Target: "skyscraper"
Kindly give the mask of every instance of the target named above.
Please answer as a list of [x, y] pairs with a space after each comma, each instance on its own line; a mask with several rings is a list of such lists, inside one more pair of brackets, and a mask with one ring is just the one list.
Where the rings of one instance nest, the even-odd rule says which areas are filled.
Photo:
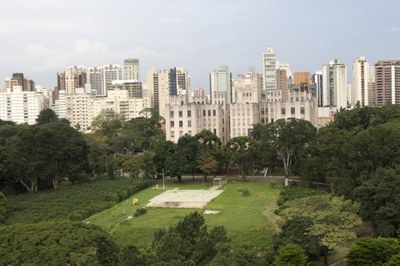
[[316, 95], [318, 100], [318, 107], [323, 107], [323, 96], [324, 98], [323, 91], [323, 79], [322, 72], [321, 70], [317, 70], [312, 76], [312, 83], [315, 84], [316, 91]]
[[211, 97], [213, 97], [215, 91], [216, 92], [226, 92], [227, 98], [227, 102], [229, 105], [232, 101], [232, 74], [229, 70], [229, 66], [225, 65], [221, 65], [218, 69], [211, 73], [210, 74], [210, 89]]
[[369, 75], [370, 71], [369, 69], [369, 65], [365, 57], [360, 57], [354, 62], [353, 67], [353, 79], [354, 105], [358, 104], [362, 107], [369, 105], [369, 84], [371, 81]]
[[376, 104], [380, 105], [385, 104], [400, 104], [400, 61], [389, 60], [387, 61], [378, 61], [375, 65], [375, 84]]
[[73, 66], [65, 69], [65, 71], [57, 74], [58, 90], [65, 90], [66, 94], [70, 95], [75, 93], [76, 88], [83, 88], [87, 82], [87, 76], [86, 71], [87, 71], [86, 67], [78, 66]]
[[323, 92], [322, 105], [325, 106], [341, 108], [347, 108], [348, 104], [347, 99], [347, 69], [345, 64], [339, 63], [341, 62], [336, 59], [329, 62], [329, 64], [323, 65], [322, 76], [323, 74]]
[[176, 67], [174, 68], [168, 69], [160, 71], [156, 76], [158, 80], [154, 80], [154, 90], [158, 89], [158, 104], [159, 114], [164, 117], [165, 113], [165, 105], [169, 103], [171, 96], [183, 96], [187, 97], [190, 93], [190, 77], [187, 71], [182, 67]]
[[268, 47], [265, 53], [263, 53], [262, 62], [263, 87], [264, 90], [275, 90], [276, 88], [276, 72], [277, 68], [276, 63], [276, 55], [273, 49], [274, 48]]
[[140, 74], [139, 59], [125, 59], [124, 62], [124, 79], [127, 80], [140, 80]]

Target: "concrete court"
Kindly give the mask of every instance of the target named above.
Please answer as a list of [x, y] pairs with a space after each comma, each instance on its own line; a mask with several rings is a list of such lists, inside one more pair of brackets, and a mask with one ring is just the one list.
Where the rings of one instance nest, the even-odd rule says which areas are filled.
[[159, 195], [151, 199], [149, 203], [145, 207], [158, 207], [181, 208], [203, 208], [207, 203], [221, 194], [224, 190], [217, 190], [212, 188], [208, 190], [178, 190], [180, 189], [167, 190]]

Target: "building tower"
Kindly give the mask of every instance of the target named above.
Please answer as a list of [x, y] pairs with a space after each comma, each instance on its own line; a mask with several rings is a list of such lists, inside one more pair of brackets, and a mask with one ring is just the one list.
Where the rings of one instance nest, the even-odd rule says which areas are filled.
[[369, 75], [370, 71], [369, 69], [369, 65], [365, 57], [360, 57], [354, 62], [353, 67], [353, 79], [354, 103], [355, 105], [359, 104], [362, 107], [369, 105], [369, 85], [370, 79]]
[[216, 92], [226, 92], [227, 98], [227, 104], [230, 104], [232, 101], [232, 74], [229, 70], [229, 66], [225, 65], [221, 65], [218, 69], [211, 73], [210, 74], [210, 89], [211, 99], [213, 96], [215, 91]]
[[139, 59], [125, 59], [124, 62], [124, 79], [127, 80], [135, 80], [139, 81], [140, 79], [140, 74]]
[[263, 85], [263, 89], [269, 91], [273, 90], [272, 91], [276, 89], [276, 69], [277, 71], [276, 62], [276, 55], [273, 49], [274, 48], [268, 47], [265, 53], [263, 53], [262, 62], [262, 67]]
[[345, 64], [341, 64], [339, 60], [336, 59], [329, 62], [329, 64], [323, 65], [322, 76], [323, 74], [323, 92], [322, 105], [325, 106], [341, 108], [348, 108], [347, 95], [347, 69]]
[[400, 104], [400, 61], [389, 60], [387, 61], [378, 61], [375, 65], [375, 91], [376, 103], [377, 105], [388, 104]]
[[323, 96], [324, 98], [323, 91], [323, 79], [322, 72], [321, 70], [317, 70], [312, 76], [312, 82], [315, 86], [316, 90], [316, 94], [318, 101], [318, 107], [323, 107]]
[[65, 71], [57, 74], [58, 91], [59, 90], [63, 90], [65, 91], [67, 95], [71, 95], [75, 93], [76, 88], [83, 88], [87, 82], [87, 75], [86, 71], [87, 71], [86, 67], [76, 66], [71, 66], [73, 67], [68, 67]]

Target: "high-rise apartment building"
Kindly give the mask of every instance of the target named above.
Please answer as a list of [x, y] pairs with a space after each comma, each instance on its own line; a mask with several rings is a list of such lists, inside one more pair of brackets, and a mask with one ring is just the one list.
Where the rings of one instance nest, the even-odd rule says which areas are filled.
[[312, 84], [314, 84], [316, 89], [316, 95], [318, 103], [318, 107], [323, 107], [323, 101], [324, 97], [323, 90], [323, 77], [322, 72], [321, 70], [317, 70], [312, 76]]
[[158, 87], [158, 109], [159, 113], [163, 118], [165, 115], [165, 110], [166, 104], [168, 104], [171, 96], [183, 96], [188, 97], [190, 94], [190, 77], [187, 71], [182, 67], [177, 67], [168, 69], [157, 72], [157, 82], [155, 79], [153, 86], [155, 93]]
[[323, 74], [323, 92], [322, 105], [325, 106], [341, 108], [348, 108], [347, 93], [347, 69], [345, 64], [340, 63], [340, 61], [336, 59], [329, 62], [329, 64], [323, 65], [322, 76]]
[[263, 89], [268, 91], [275, 90], [276, 88], [276, 72], [277, 68], [276, 61], [276, 55], [273, 49], [274, 48], [268, 47], [265, 53], [263, 53], [262, 58], [262, 65], [263, 85]]
[[57, 82], [58, 90], [64, 90], [67, 95], [70, 95], [75, 93], [75, 89], [78, 88], [83, 88], [87, 82], [87, 72], [86, 74], [87, 69], [86, 67], [78, 66], [73, 66], [72, 67], [68, 67], [65, 71], [57, 74]]
[[211, 100], [215, 92], [225, 92], [227, 96], [227, 102], [229, 105], [232, 101], [232, 74], [229, 69], [229, 66], [225, 65], [223, 65], [214, 71], [215, 72], [210, 73], [210, 88]]
[[386, 61], [378, 61], [375, 65], [375, 96], [377, 105], [390, 104], [400, 104], [400, 61], [390, 60]]
[[0, 93], [0, 119], [3, 120], [12, 121], [16, 123], [26, 123], [31, 125], [36, 123], [36, 119], [40, 112], [43, 108], [43, 97], [41, 94], [37, 94], [36, 91], [24, 91], [22, 86], [17, 85], [13, 87], [13, 90], [9, 89], [6, 91]]
[[118, 65], [114, 65], [110, 64], [111, 65], [105, 65], [101, 67], [87, 67], [88, 83], [91, 83], [92, 90], [96, 96], [105, 96], [107, 92], [107, 87], [111, 85], [113, 80], [122, 80], [122, 67]]
[[370, 83], [372, 82], [370, 76], [370, 68], [368, 63], [365, 57], [360, 57], [356, 59], [353, 65], [353, 90], [354, 94], [353, 95], [353, 99], [354, 105], [358, 104], [362, 107], [370, 105], [370, 100], [369, 91], [371, 87]]
[[139, 81], [140, 79], [140, 72], [139, 59], [125, 59], [124, 62], [124, 79], [127, 80], [135, 80]]

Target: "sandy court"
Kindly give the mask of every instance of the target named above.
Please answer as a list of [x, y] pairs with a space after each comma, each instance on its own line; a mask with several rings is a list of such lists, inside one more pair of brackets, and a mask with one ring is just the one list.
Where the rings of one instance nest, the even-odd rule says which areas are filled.
[[216, 197], [224, 191], [222, 190], [184, 190], [175, 189], [171, 190], [168, 190], [153, 198], [150, 201], [145, 207], [161, 207], [184, 208], [202, 208], [210, 201]]

